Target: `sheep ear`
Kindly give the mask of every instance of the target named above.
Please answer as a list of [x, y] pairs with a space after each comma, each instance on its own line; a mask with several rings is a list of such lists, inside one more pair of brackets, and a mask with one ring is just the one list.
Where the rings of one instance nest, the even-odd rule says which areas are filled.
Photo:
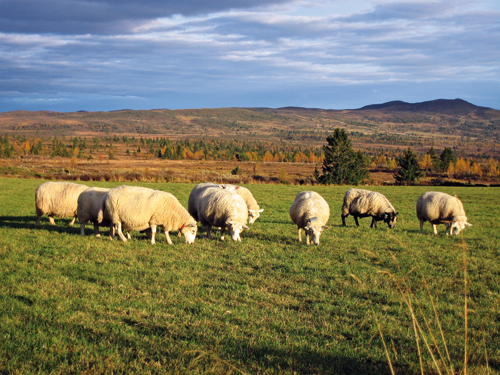
[[469, 226], [473, 226], [473, 225], [467, 222], [465, 222], [465, 225]]
[[396, 212], [395, 215], [396, 216], [400, 213], [398, 212]]
[[259, 213], [264, 211], [264, 209], [261, 209], [258, 211]]
[[309, 227], [305, 227], [304, 230], [309, 230], [310, 228]]
[[389, 213], [385, 213], [384, 215], [384, 219], [387, 219], [389, 215], [387, 214]]
[[242, 225], [242, 228], [245, 229], [249, 230], [250, 228], [248, 226], [244, 225]]
[[323, 231], [324, 230], [328, 229], [330, 228], [326, 226], [322, 226]]
[[234, 190], [236, 190], [240, 188], [240, 186], [236, 186]]
[[227, 220], [226, 225], [232, 225], [233, 221], [228, 221]]

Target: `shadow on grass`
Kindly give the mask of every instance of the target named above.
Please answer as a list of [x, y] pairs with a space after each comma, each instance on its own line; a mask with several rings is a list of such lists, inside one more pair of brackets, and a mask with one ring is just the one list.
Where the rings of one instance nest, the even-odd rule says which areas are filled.
[[44, 230], [52, 232], [67, 233], [74, 233], [80, 230], [80, 226], [77, 222], [71, 226], [69, 226], [71, 219], [58, 219], [55, 226], [49, 224], [48, 219], [42, 219], [39, 226], [35, 225], [36, 220], [36, 216], [0, 216], [0, 227], [7, 227], [15, 229], [35, 229]]

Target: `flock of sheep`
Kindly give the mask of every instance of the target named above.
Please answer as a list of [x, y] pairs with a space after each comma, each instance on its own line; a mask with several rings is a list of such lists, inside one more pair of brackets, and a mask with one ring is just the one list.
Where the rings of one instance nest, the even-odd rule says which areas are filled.
[[[227, 228], [233, 241], [241, 241], [240, 233], [254, 222], [264, 210], [260, 208], [252, 194], [247, 188], [235, 185], [206, 183], [197, 184], [190, 193], [187, 211], [179, 202], [176, 197], [167, 192], [134, 186], [120, 186], [112, 189], [93, 187], [67, 182], [45, 182], [36, 189], [35, 200], [38, 226], [42, 215], [48, 215], [50, 224], [55, 225], [54, 217], [73, 217], [70, 226], [78, 217], [81, 227], [81, 235], [85, 236], [85, 226], [89, 221], [93, 223], [95, 235], [99, 236], [99, 226], [110, 226], [110, 237], [114, 238], [116, 232], [122, 241], [126, 242], [130, 237], [129, 231], [145, 231], [154, 245], [157, 227], [163, 228], [168, 244], [172, 244], [169, 231], [179, 231], [179, 236], [184, 236], [186, 243], [193, 243], [196, 237], [198, 221], [206, 229], [208, 238], [212, 238], [212, 227], [220, 228], [222, 241]], [[446, 224], [446, 235], [457, 234], [467, 226], [472, 226], [467, 221], [462, 202], [456, 197], [440, 192], [427, 192], [418, 197], [416, 209], [422, 235], [424, 222], [429, 221], [433, 227], [433, 233], [437, 234], [436, 224]], [[298, 240], [302, 241], [301, 231], [304, 229], [308, 246], [312, 242], [319, 246], [321, 233], [325, 230], [330, 214], [329, 205], [321, 195], [313, 191], [303, 191], [297, 194], [289, 212], [292, 220], [298, 227]], [[377, 226], [377, 221], [383, 221], [391, 228], [395, 227], [398, 213], [386, 197], [380, 193], [361, 189], [352, 188], [345, 193], [341, 216], [343, 226], [347, 216], [352, 214], [358, 227], [358, 218], [373, 217], [370, 227]]]

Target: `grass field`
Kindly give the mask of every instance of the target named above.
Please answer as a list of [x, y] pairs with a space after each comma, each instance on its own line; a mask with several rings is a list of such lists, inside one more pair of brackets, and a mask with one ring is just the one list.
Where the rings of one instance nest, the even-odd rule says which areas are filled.
[[[472, 226], [453, 239], [444, 235], [444, 226], [438, 227], [439, 234], [434, 236], [428, 223], [422, 236], [415, 213], [415, 199], [429, 187], [373, 187], [387, 196], [400, 213], [400, 220], [393, 231], [380, 223], [378, 229], [369, 230], [370, 218], [360, 219], [361, 228], [355, 227], [352, 217], [347, 218], [348, 227], [341, 227], [340, 210], [346, 187], [257, 185], [247, 186], [265, 210], [250, 230], [242, 233], [242, 242], [220, 241], [216, 231], [214, 240], [207, 240], [201, 227], [196, 242], [189, 246], [174, 234], [172, 247], [160, 233], [152, 246], [144, 234], [132, 232], [132, 241], [124, 243], [107, 239], [107, 229], [102, 229], [103, 237], [94, 239], [90, 225], [84, 238], [79, 235], [79, 226], [68, 227], [69, 219], [56, 219], [58, 226], [49, 226], [46, 216], [35, 229], [34, 191], [41, 181], [3, 178], [0, 182], [0, 374], [136, 373], [145, 374], [177, 373], [188, 374], [381, 374], [404, 374], [437, 373], [500, 374], [500, 242], [496, 211], [500, 203], [499, 188], [432, 188], [461, 197]], [[330, 228], [322, 234], [320, 247], [298, 243], [296, 230], [287, 212], [297, 192], [310, 189], [320, 192], [331, 206]], [[135, 184], [172, 192], [185, 207], [193, 184]], [[120, 183], [91, 183], [112, 188]]]

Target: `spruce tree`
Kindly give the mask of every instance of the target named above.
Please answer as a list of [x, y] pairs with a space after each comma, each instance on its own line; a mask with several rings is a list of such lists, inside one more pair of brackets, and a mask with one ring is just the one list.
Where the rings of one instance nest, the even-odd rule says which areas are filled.
[[418, 162], [417, 156], [409, 147], [402, 155], [396, 158], [396, 161], [399, 168], [394, 174], [394, 178], [400, 183], [410, 185], [416, 180], [420, 179], [423, 175]]
[[455, 164], [457, 160], [457, 158], [453, 152], [452, 148], [446, 147], [442, 152], [440, 155], [440, 169], [444, 171], [446, 171], [451, 163]]
[[333, 134], [327, 137], [328, 145], [323, 146], [325, 156], [322, 168], [324, 174], [319, 175], [319, 171], [315, 170], [314, 176], [319, 183], [326, 184], [352, 184], [357, 185], [360, 181], [369, 177], [369, 173], [368, 169], [369, 161], [368, 157], [359, 151], [357, 152], [352, 149], [351, 141], [349, 140], [348, 133], [343, 129], [336, 128]]

